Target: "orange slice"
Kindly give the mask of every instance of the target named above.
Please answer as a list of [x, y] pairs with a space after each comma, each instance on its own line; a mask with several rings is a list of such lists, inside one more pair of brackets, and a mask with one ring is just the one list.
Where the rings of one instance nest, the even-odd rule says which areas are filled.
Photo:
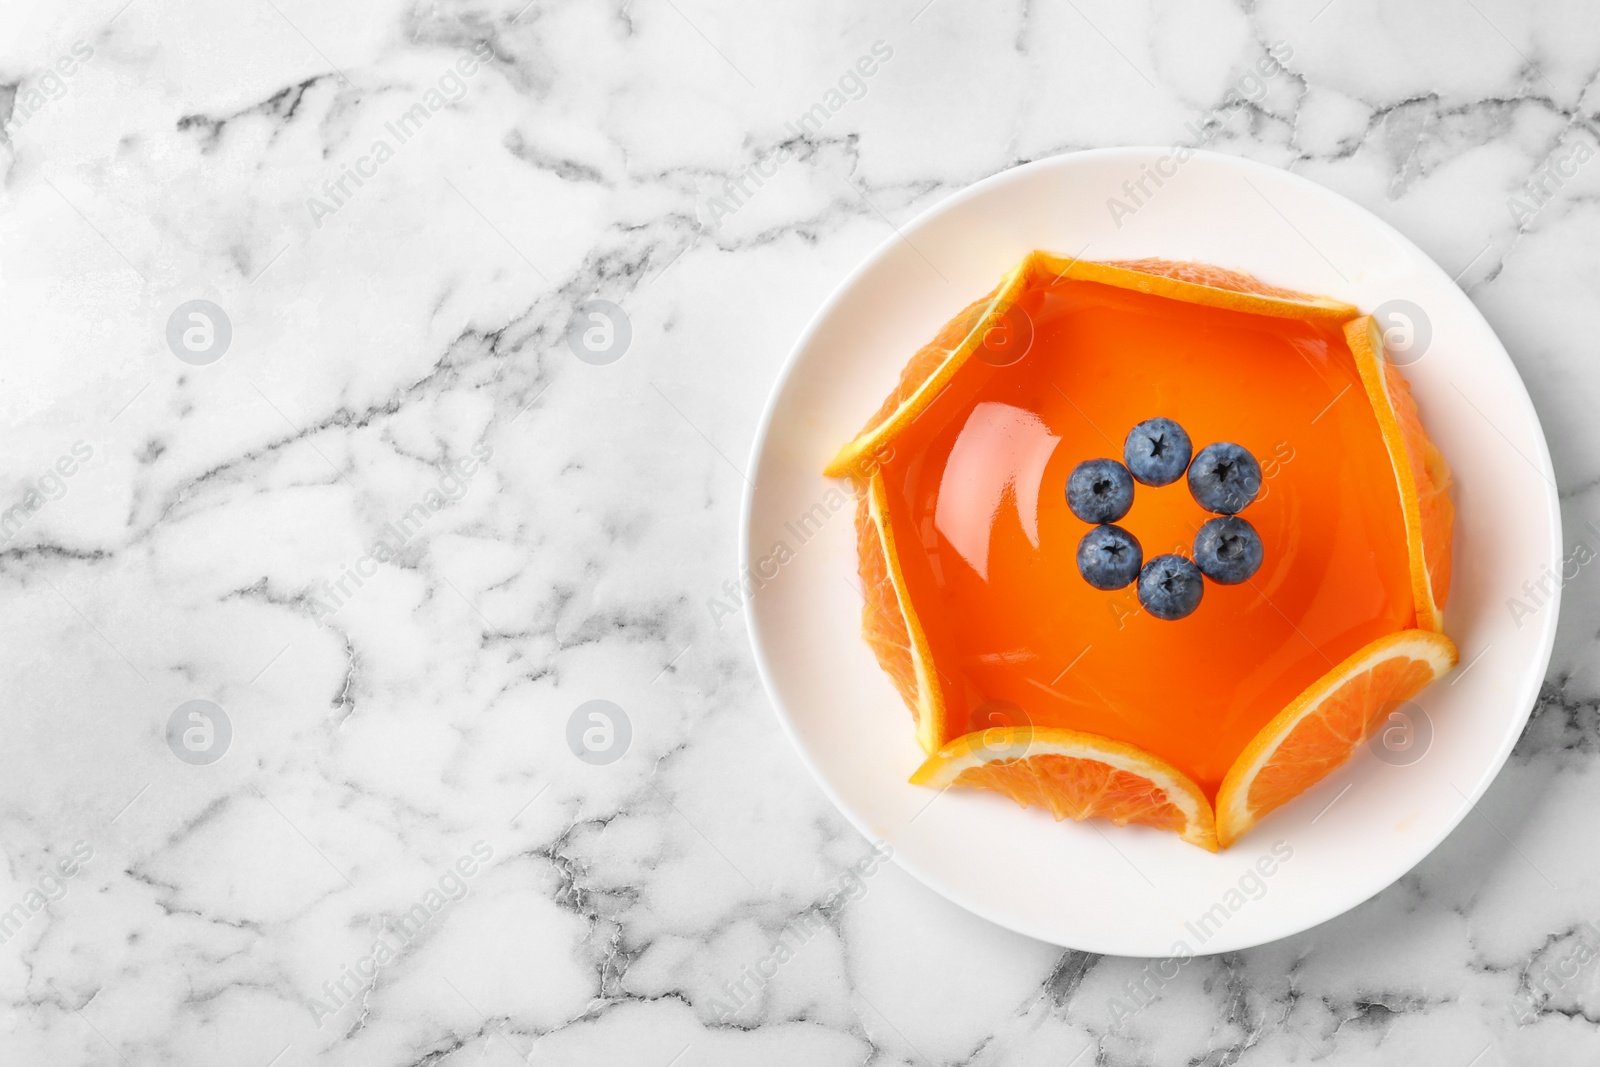
[[902, 370], [898, 383], [860, 432], [834, 456], [823, 471], [828, 477], [863, 476], [869, 466], [869, 457], [926, 409], [1017, 299], [1026, 284], [1034, 257], [1030, 255], [1003, 279], [994, 291], [963, 309], [941, 329], [937, 337], [915, 353]]
[[1212, 809], [1201, 790], [1176, 768], [1134, 746], [1089, 733], [1061, 728], [998, 727], [957, 737], [927, 759], [910, 778], [911, 783], [939, 788], [954, 786], [982, 788], [1004, 794], [1021, 805], [1045, 807], [1058, 819], [1105, 818], [1117, 825], [1136, 823], [1174, 832], [1189, 842], [1214, 853], [1218, 847]]
[[1268, 285], [1247, 273], [1195, 262], [1154, 259], [1100, 262], [1080, 260], [1042, 252], [1033, 253], [1039, 270], [1074, 279], [1091, 281], [1202, 305], [1279, 317], [1342, 322], [1361, 314], [1356, 307], [1325, 297]]
[[1412, 629], [1376, 639], [1315, 682], [1264, 727], [1239, 756], [1224, 779], [1217, 796], [1217, 836], [1224, 849], [1251, 828], [1260, 818], [1306, 790], [1349, 759], [1396, 703], [1407, 700], [1454, 667], [1458, 660], [1456, 647], [1448, 637], [1430, 630]]
[[1451, 529], [1455, 511], [1450, 497], [1451, 471], [1443, 456], [1424, 431], [1406, 380], [1386, 357], [1379, 328], [1372, 316], [1363, 316], [1345, 325], [1346, 337], [1387, 446], [1399, 490], [1407, 533], [1418, 628], [1442, 631], [1442, 611], [1447, 598], [1451, 574]]
[[862, 614], [862, 634], [883, 669], [895, 685], [915, 719], [917, 737], [926, 753], [937, 750], [945, 716], [945, 709], [926, 635], [911, 605], [893, 531], [887, 517], [887, 495], [881, 472], [873, 473], [857, 506], [858, 565], [865, 601]]

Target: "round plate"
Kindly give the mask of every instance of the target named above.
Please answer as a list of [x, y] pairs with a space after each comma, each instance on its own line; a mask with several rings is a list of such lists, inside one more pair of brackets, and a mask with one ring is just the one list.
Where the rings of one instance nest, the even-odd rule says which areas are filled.
[[[1406, 238], [1362, 208], [1301, 177], [1250, 161], [1198, 151], [1178, 162], [1171, 148], [1084, 151], [1026, 165], [978, 183], [907, 224], [843, 281], [808, 326], [780, 375], [755, 441], [743, 517], [740, 564], [751, 581], [750, 630], [758, 667], [788, 734], [830, 797], [865, 835], [891, 844], [896, 860], [932, 889], [997, 924], [1055, 944], [1102, 953], [1161, 957], [1227, 951], [1288, 936], [1344, 912], [1395, 881], [1428, 854], [1460, 821], [1497, 773], [1521, 732], [1549, 662], [1558, 611], [1554, 589], [1539, 607], [1523, 586], [1561, 567], [1559, 508], [1548, 448], [1526, 390], [1494, 332], [1450, 277]], [[874, 413], [912, 353], [1035, 247], [1095, 260], [1164, 257], [1244, 269], [1272, 284], [1337, 297], [1370, 312], [1389, 301], [1407, 301], [1417, 340], [1405, 370], [1428, 428], [1455, 471], [1454, 579], [1445, 626], [1461, 650], [1461, 666], [1418, 698], [1427, 721], [1405, 766], [1365, 751], [1217, 856], [1149, 828], [1066, 822], [977, 790], [932, 791], [906, 782], [923, 759], [907, 710], [861, 638], [853, 511], [848, 489], [821, 476], [823, 465]]]

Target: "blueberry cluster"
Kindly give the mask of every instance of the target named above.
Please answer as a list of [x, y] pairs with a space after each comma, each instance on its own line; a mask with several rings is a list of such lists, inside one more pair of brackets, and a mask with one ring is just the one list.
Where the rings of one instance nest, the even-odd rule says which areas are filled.
[[[1247, 449], [1227, 441], [1210, 444], [1195, 455], [1187, 432], [1171, 419], [1156, 417], [1137, 424], [1125, 438], [1124, 462], [1095, 458], [1076, 465], [1066, 481], [1066, 501], [1075, 516], [1096, 526], [1078, 543], [1077, 562], [1081, 575], [1093, 588], [1119, 590], [1136, 581], [1139, 601], [1150, 614], [1165, 621], [1185, 618], [1197, 608], [1204, 593], [1203, 577], [1224, 585], [1240, 584], [1255, 574], [1264, 559], [1261, 539], [1249, 522], [1237, 516], [1258, 496], [1262, 482], [1261, 466]], [[1192, 559], [1180, 554], [1164, 554], [1145, 562], [1139, 540], [1116, 523], [1133, 507], [1135, 481], [1151, 487], [1167, 486], [1186, 474], [1191, 495], [1205, 509], [1219, 516], [1204, 523], [1194, 538]]]

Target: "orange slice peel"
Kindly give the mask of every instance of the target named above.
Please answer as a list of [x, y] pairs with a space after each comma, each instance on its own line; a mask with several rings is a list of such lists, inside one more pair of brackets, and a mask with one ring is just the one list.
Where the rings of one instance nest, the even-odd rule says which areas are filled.
[[1142, 824], [1174, 832], [1187, 841], [1215, 853], [1218, 847], [1212, 809], [1203, 792], [1182, 772], [1140, 748], [1100, 736], [1066, 728], [998, 727], [961, 736], [938, 750], [911, 776], [911, 783], [939, 788], [970, 787], [999, 792], [1025, 807], [1037, 806], [1049, 810], [1057, 820], [1105, 818], [1117, 825]]
[[823, 473], [830, 477], [854, 476], [861, 480], [866, 462], [925, 410], [983, 342], [987, 332], [997, 324], [1014, 303], [1027, 284], [1033, 259], [1031, 255], [1009, 273], [991, 293], [967, 306], [945, 325], [934, 340], [923, 346], [904, 367], [898, 383], [863, 429], [831, 459]]
[[1360, 316], [1344, 326], [1346, 338], [1390, 455], [1400, 497], [1407, 535], [1418, 628], [1442, 631], [1444, 606], [1450, 582], [1450, 544], [1454, 510], [1450, 496], [1451, 472], [1442, 454], [1424, 432], [1408, 383], [1385, 354], [1381, 332], [1372, 316]]
[[944, 703], [927, 638], [909, 597], [901, 565], [895, 532], [887, 517], [888, 501], [881, 471], [870, 476], [866, 491], [858, 500], [856, 517], [859, 566], [863, 594], [862, 634], [883, 669], [889, 675], [915, 719], [917, 737], [926, 752], [937, 750], [944, 727]]
[[1447, 636], [1429, 629], [1404, 630], [1369, 643], [1315, 682], [1262, 729], [1236, 760], [1218, 791], [1216, 807], [1218, 842], [1224, 849], [1245, 833], [1262, 817], [1310, 787], [1346, 761], [1372, 736], [1372, 731], [1399, 702], [1407, 701], [1458, 663], [1457, 648]]
[[1037, 252], [1030, 257], [1037, 269], [1061, 277], [1095, 282], [1202, 305], [1278, 317], [1343, 322], [1360, 314], [1356, 307], [1324, 297], [1269, 285], [1249, 274], [1201, 263], [1153, 259], [1097, 262]]

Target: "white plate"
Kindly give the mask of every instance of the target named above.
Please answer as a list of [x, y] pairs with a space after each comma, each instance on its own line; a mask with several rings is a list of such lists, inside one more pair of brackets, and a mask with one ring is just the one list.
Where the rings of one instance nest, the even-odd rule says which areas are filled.
[[[1450, 277], [1408, 240], [1367, 211], [1306, 179], [1258, 163], [1202, 152], [1178, 166], [1168, 148], [1087, 151], [1029, 164], [980, 182], [909, 223], [844, 280], [808, 326], [779, 377], [754, 445], [741, 544], [741, 567], [759, 564], [782, 541], [791, 555], [752, 597], [749, 616], [756, 661], [785, 729], [829, 796], [865, 835], [892, 844], [896, 860], [931, 888], [992, 922], [1055, 944], [1103, 953], [1156, 957], [1228, 951], [1287, 936], [1342, 913], [1389, 885], [1420, 861], [1456, 826], [1498, 772], [1525, 723], [1549, 661], [1558, 610], [1553, 598], [1531, 616], [1513, 619], [1507, 599], [1526, 597], [1522, 584], [1561, 564], [1559, 508], [1547, 446], [1526, 390], [1497, 337]], [[909, 715], [860, 636], [852, 508], [818, 472], [878, 407], [910, 354], [1035, 247], [1099, 260], [1151, 257], [1196, 260], [1251, 271], [1270, 283], [1336, 297], [1369, 310], [1399, 298], [1423, 308], [1433, 335], [1424, 355], [1405, 368], [1430, 432], [1456, 471], [1455, 576], [1445, 626], [1462, 652], [1462, 667], [1419, 697], [1434, 734], [1423, 759], [1393, 766], [1366, 752], [1217, 856], [1147, 828], [1064, 822], [975, 790], [932, 793], [905, 780], [922, 759]], [[1145, 165], [1171, 173], [1132, 214], [1113, 220], [1109, 197], [1133, 205], [1124, 182], [1139, 182]], [[1256, 866], [1275, 847], [1289, 859]], [[814, 533], [797, 520], [827, 516]]]

